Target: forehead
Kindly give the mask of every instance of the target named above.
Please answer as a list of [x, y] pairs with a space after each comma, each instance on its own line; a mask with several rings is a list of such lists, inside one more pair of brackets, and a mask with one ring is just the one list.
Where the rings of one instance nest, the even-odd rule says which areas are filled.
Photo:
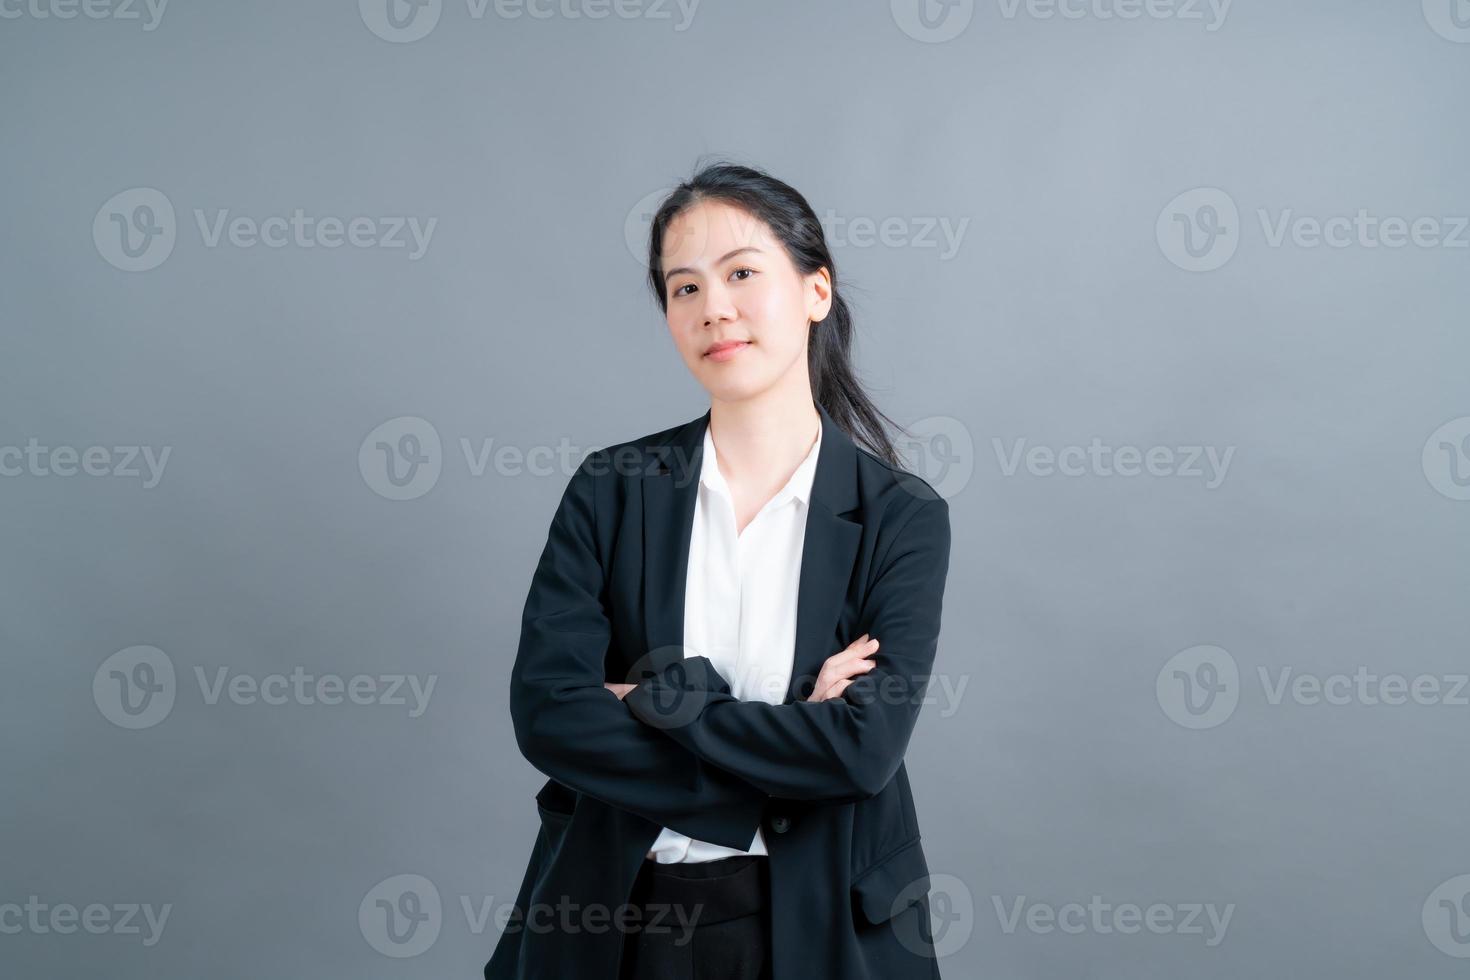
[[741, 247], [752, 246], [773, 255], [780, 249], [779, 243], [764, 223], [747, 212], [724, 202], [707, 200], [699, 202], [682, 212], [667, 225], [661, 247], [664, 268], [711, 264], [730, 251]]

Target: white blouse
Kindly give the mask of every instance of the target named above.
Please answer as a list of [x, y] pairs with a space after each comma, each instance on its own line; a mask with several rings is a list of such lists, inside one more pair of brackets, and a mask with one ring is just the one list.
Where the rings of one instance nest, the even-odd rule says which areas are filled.
[[[820, 425], [813, 447], [788, 481], [737, 536], [733, 499], [718, 465], [714, 444], [707, 424], [688, 556], [683, 643], [686, 657], [704, 655], [728, 682], [736, 699], [783, 703], [793, 668], [799, 576], [810, 493], [821, 443]], [[760, 827], [747, 851], [690, 838], [665, 826], [646, 856], [661, 863], [704, 862], [740, 854], [768, 854]]]

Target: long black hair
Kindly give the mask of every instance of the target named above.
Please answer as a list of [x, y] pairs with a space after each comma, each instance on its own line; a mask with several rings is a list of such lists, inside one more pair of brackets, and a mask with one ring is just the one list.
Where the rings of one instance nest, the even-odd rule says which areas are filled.
[[649, 245], [649, 281], [660, 307], [666, 314], [668, 304], [661, 257], [666, 228], [682, 212], [703, 200], [716, 200], [734, 206], [762, 221], [780, 242], [801, 276], [808, 275], [825, 266], [832, 281], [831, 304], [827, 317], [811, 326], [808, 348], [808, 367], [814, 398], [846, 433], [888, 464], [903, 468], [902, 461], [882, 422], [907, 432], [875, 406], [854, 375], [850, 354], [853, 331], [851, 313], [838, 285], [836, 268], [821, 225], [806, 199], [791, 186], [755, 168], [728, 162], [719, 162], [699, 168], [693, 176], [677, 186], [661, 204], [652, 218]]

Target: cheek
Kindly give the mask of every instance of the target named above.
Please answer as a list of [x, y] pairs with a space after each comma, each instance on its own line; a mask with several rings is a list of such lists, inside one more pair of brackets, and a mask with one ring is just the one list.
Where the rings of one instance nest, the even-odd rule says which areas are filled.
[[669, 335], [672, 336], [675, 347], [688, 363], [697, 364], [704, 359], [704, 344], [698, 323], [686, 323], [673, 320], [669, 325]]
[[801, 352], [807, 325], [801, 307], [788, 296], [772, 294], [752, 317], [760, 323], [757, 338], [766, 349], [767, 354], [786, 360]]

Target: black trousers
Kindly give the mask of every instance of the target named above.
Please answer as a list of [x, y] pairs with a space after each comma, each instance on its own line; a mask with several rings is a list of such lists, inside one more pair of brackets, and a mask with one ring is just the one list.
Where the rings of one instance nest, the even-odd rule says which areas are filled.
[[645, 858], [628, 901], [640, 908], [636, 924], [625, 937], [620, 980], [771, 980], [768, 856], [763, 855], [736, 855], [715, 861], [663, 864]]

